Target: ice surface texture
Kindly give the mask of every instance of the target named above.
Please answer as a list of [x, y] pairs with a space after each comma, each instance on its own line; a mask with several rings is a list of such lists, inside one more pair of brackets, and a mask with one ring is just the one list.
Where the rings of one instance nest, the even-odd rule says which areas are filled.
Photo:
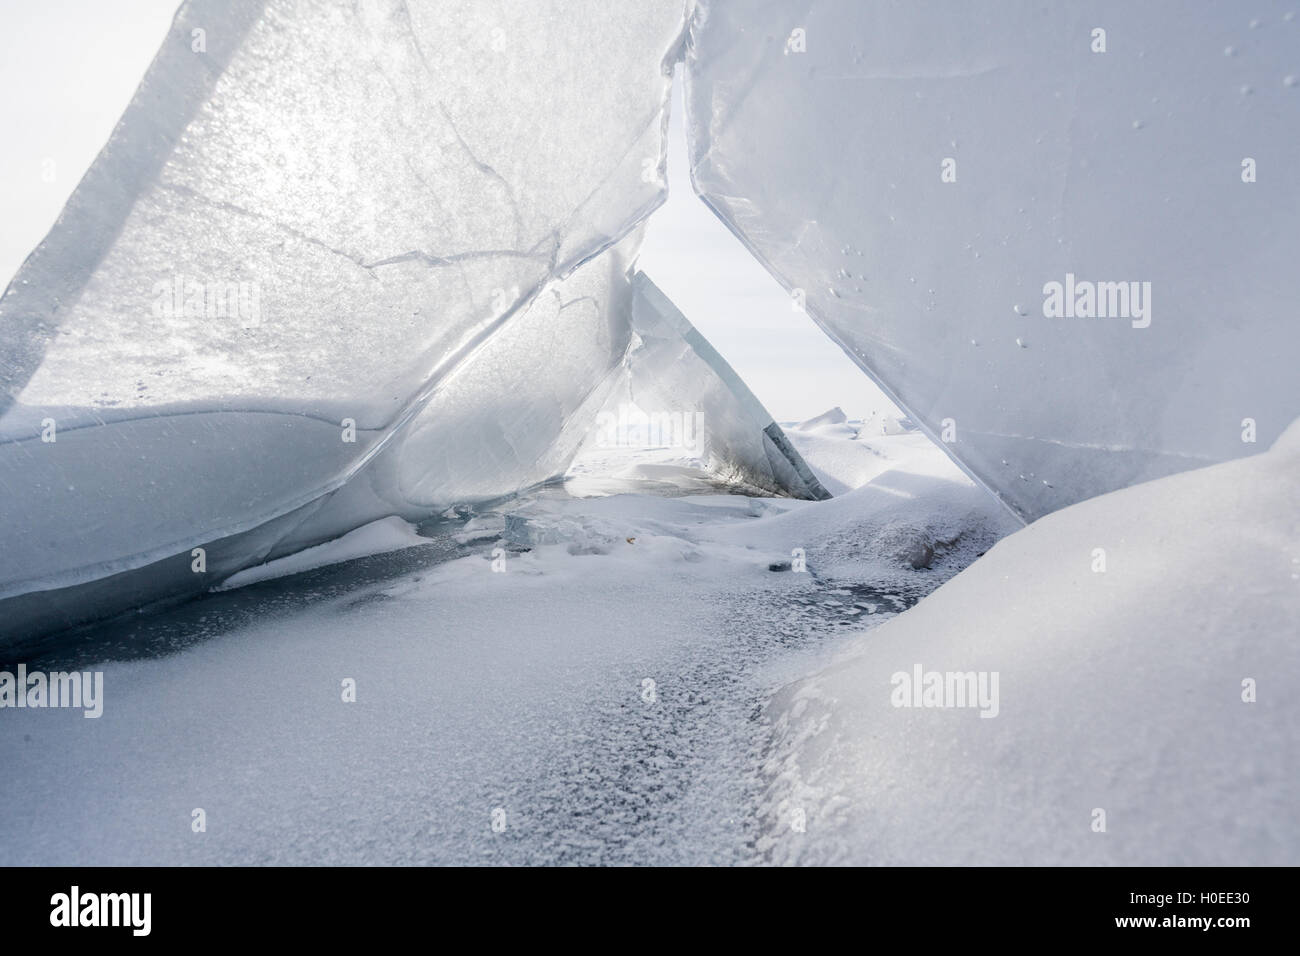
[[[960, 462], [1025, 520], [1132, 483], [1258, 451], [1300, 413], [1300, 329], [1294, 318], [1300, 295], [1300, 181], [1294, 173], [1300, 117], [1300, 20], [1269, 3], [964, 4], [955, 2], [864, 3], [856, 0], [734, 3], [702, 0], [694, 13], [688, 49], [688, 119], [694, 182], [702, 197], [785, 285], [804, 298], [810, 315], [935, 438]], [[1044, 285], [1065, 281], [1068, 272], [1081, 281], [1151, 283], [1147, 317], [1048, 318]], [[1242, 442], [1245, 418], [1256, 422], [1258, 444]]]
[[[4, 493], [0, 598], [28, 595], [25, 613], [41, 622], [85, 601], [103, 610], [210, 583], [242, 566], [334, 536], [375, 517], [504, 493], [563, 471], [577, 417], [596, 414], [608, 373], [619, 367], [627, 342], [628, 269], [636, 237], [613, 249], [662, 199], [664, 110], [683, 25], [683, 3], [555, 0], [508, 7], [476, 2], [195, 2], [186, 4], [112, 138], [72, 197], [50, 235], [25, 263], [0, 303], [0, 483]], [[191, 546], [209, 548], [207, 573], [191, 572]], [[97, 598], [56, 593], [72, 586], [97, 586]], [[149, 579], [107, 577], [150, 567]]]

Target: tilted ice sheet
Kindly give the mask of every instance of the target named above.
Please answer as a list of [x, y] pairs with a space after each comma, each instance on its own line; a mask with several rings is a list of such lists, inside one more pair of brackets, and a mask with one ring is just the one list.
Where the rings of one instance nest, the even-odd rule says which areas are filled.
[[[558, 441], [580, 411], [595, 415], [606, 374], [623, 358], [627, 320], [605, 310], [625, 308], [630, 246], [601, 257], [662, 200], [663, 116], [684, 17], [682, 0], [508, 4], [445, 0], [209, 2], [186, 3], [119, 126], [44, 242], [29, 258], [0, 302], [0, 530], [0, 597], [68, 587], [151, 566], [171, 555], [188, 566], [190, 546], [213, 543], [225, 574], [276, 549], [276, 541], [320, 539], [371, 519], [380, 500], [394, 513], [489, 497], [561, 471], [578, 439]], [[556, 282], [591, 261], [572, 298]], [[124, 586], [95, 604], [100, 609], [141, 596]]]
[[[1295, 321], [1300, 292], [1300, 178], [1300, 16], [1286, 4], [1251, 2], [1041, 4], [836, 0], [732, 4], [700, 0], [688, 45], [688, 106], [694, 183], [701, 196], [790, 290], [803, 297], [813, 318], [966, 468], [1026, 520], [1134, 482], [1250, 453], [1272, 441], [1300, 411], [1300, 328]], [[1150, 282], [1147, 315], [1081, 318], [1046, 317], [1046, 284]]]
[[597, 436], [615, 433], [629, 421], [634, 425], [645, 415], [643, 427], [653, 443], [677, 443], [704, 462], [707, 468], [724, 481], [750, 486], [768, 493], [817, 500], [831, 497], [769, 413], [731, 367], [643, 271], [633, 277], [632, 327], [635, 334], [626, 360], [626, 375], [597, 422]]

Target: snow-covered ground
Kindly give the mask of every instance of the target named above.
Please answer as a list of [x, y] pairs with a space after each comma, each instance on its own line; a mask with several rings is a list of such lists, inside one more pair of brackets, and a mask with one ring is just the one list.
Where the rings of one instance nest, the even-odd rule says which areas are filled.
[[[763, 820], [755, 814], [767, 782], [757, 771], [769, 742], [762, 704], [778, 688], [827, 664], [848, 638], [914, 603], [1014, 527], [998, 506], [951, 467], [938, 448], [911, 448], [907, 435], [880, 439], [881, 453], [909, 459], [914, 470], [883, 472], [858, 491], [822, 503], [724, 494], [686, 458], [613, 449], [578, 460], [571, 482], [485, 513], [449, 518], [420, 528], [428, 544], [209, 595], [177, 609], [96, 628], [43, 666], [68, 664], [105, 671], [105, 713], [96, 721], [71, 711], [9, 710], [1, 739], [0, 863], [752, 862], [762, 860]], [[192, 811], [205, 810], [207, 832], [191, 832]], [[356, 681], [356, 703], [342, 701], [345, 679]], [[929, 551], [931, 568], [913, 568], [915, 555]], [[505, 830], [492, 829], [496, 810], [504, 811]], [[374, 536], [379, 548], [392, 546], [391, 534]]]
[[[0, 744], [0, 863], [1296, 863], [1300, 850], [1293, 809], [1300, 764], [1294, 711], [1300, 680], [1293, 640], [1300, 615], [1300, 510], [1292, 490], [1300, 458], [1300, 425], [1266, 454], [1160, 480], [1083, 503], [1023, 528], [914, 431], [888, 435], [832, 414], [786, 431], [824, 483], [866, 482], [822, 503], [730, 493], [675, 450], [602, 449], [578, 458], [567, 482], [477, 513], [450, 514], [415, 530], [392, 523], [366, 529], [288, 565], [258, 570], [264, 579], [162, 612], [95, 627], [33, 667], [104, 670], [104, 716], [86, 721], [80, 711], [9, 710]], [[963, 703], [898, 685], [917, 671], [973, 675], [972, 697]], [[269, 575], [352, 556], [368, 545], [381, 553], [280, 578]], [[191, 830], [200, 807], [207, 830]]]
[[815, 467], [823, 483], [831, 493], [837, 495], [866, 484], [885, 472], [895, 470], [930, 473], [957, 479], [959, 472], [945, 456], [933, 454], [935, 446], [920, 431], [909, 430], [897, 416], [882, 415], [863, 421], [848, 421], [842, 410], [837, 407], [802, 423], [785, 426], [791, 441], [805, 458], [816, 463]]

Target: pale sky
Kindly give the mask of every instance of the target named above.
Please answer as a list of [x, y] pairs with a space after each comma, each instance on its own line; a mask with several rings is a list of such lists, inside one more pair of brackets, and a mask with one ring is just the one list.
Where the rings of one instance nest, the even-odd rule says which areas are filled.
[[897, 414], [897, 408], [807, 315], [792, 308], [790, 296], [693, 191], [690, 180], [679, 67], [670, 121], [668, 155], [669, 200], [651, 216], [638, 264], [735, 369], [778, 421], [804, 420], [838, 405], [852, 418], [865, 418], [875, 411]]
[[[38, 0], [0, 0], [0, 89], [0, 130], [5, 130], [0, 165], [0, 288], [7, 284], [28, 253], [45, 237], [72, 191], [115, 126], [171, 23], [178, 0]], [[679, 80], [671, 117], [668, 171], [670, 198], [651, 218], [639, 264], [732, 365], [778, 421], [802, 420], [838, 404], [854, 419], [894, 408], [887, 398], [806, 315], [792, 310], [789, 296], [694, 194], [689, 179]]]
[[25, 258], [47, 234], [72, 191], [110, 135], [169, 28], [179, 0], [0, 0], [0, 105], [0, 287], [6, 286]]

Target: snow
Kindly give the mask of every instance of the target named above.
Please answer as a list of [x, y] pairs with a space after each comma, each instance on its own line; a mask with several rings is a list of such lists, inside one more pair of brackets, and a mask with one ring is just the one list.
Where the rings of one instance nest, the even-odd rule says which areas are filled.
[[[0, 742], [0, 863], [741, 863], [758, 861], [754, 810], [764, 783], [754, 769], [768, 729], [755, 718], [770, 691], [827, 663], [852, 632], [894, 616], [948, 578], [1015, 525], [1005, 511], [959, 473], [948, 477], [884, 482], [823, 502], [726, 494], [700, 484], [693, 495], [636, 494], [634, 479], [622, 479], [620, 493], [574, 498], [569, 484], [422, 525], [425, 545], [207, 595], [170, 610], [97, 626], [31, 666], [103, 670], [105, 709], [87, 733], [61, 711], [6, 710]], [[930, 570], [913, 570], [901, 550], [925, 535], [947, 539]], [[193, 809], [206, 811], [207, 832], [191, 832]], [[356, 680], [356, 703], [340, 699], [346, 678]], [[795, 548], [806, 552], [807, 572], [790, 567]], [[662, 451], [641, 453], [646, 467], [664, 460]], [[497, 808], [505, 812], [504, 832], [491, 829]]]
[[791, 442], [811, 464], [814, 471], [828, 490], [836, 495], [861, 486], [890, 470], [940, 476], [959, 483], [964, 479], [960, 469], [942, 455], [937, 455], [934, 443], [917, 430], [907, 431], [891, 416], [860, 422], [849, 422], [837, 407], [796, 426], [787, 427], [786, 432]]
[[[1269, 453], [1147, 483], [1066, 509], [1025, 528], [916, 433], [869, 439], [895, 463], [859, 487], [822, 502], [726, 494], [673, 450], [607, 450], [574, 463], [582, 478], [484, 508], [457, 510], [419, 529], [422, 544], [209, 595], [169, 611], [100, 625], [30, 666], [104, 670], [104, 711], [90, 732], [77, 712], [9, 710], [0, 744], [0, 863], [1292, 863], [1300, 853], [1290, 796], [1300, 756], [1293, 711], [1300, 675], [1291, 640], [1300, 609], [1300, 515], [1292, 489], [1300, 455], [1299, 423]], [[892, 676], [923, 670], [998, 674], [995, 718], [973, 709], [894, 708]], [[864, 438], [816, 434], [843, 424], [786, 429], [815, 472], [826, 475], [833, 442], [860, 449]], [[389, 521], [367, 544], [413, 542], [410, 527]], [[658, 468], [684, 479], [671, 490], [639, 481]], [[207, 812], [207, 832], [190, 831], [192, 809]], [[1258, 681], [1258, 701], [1243, 702], [1243, 679]], [[356, 703], [341, 700], [342, 681], [356, 680]], [[600, 463], [623, 463], [599, 488]], [[1106, 811], [1106, 832], [1092, 832], [1097, 809]]]
[[[882, 4], [837, 0], [777, 5], [701, 0], [693, 14], [686, 61], [688, 126], [694, 186], [706, 202], [821, 326], [932, 438], [1027, 521], [1098, 494], [1172, 473], [1250, 454], [1259, 446], [1241, 440], [1249, 418], [1266, 446], [1300, 413], [1300, 392], [1294, 386], [1300, 342], [1292, 304], [1300, 298], [1300, 239], [1293, 225], [1300, 203], [1300, 180], [1290, 173], [1300, 115], [1300, 88], [1282, 82], [1295, 71], [1300, 25], [1268, 0], [1198, 4], [1194, 16], [1177, 0], [1091, 4], [1085, 17], [1073, 5], [1009, 2], [992, 9], [941, 2]], [[1150, 292], [1148, 314], [1105, 318], [1047, 317], [1048, 285], [1129, 281]], [[1104, 31], [1105, 52], [1094, 52], [1096, 28]]]
[[[1300, 834], [1293, 811], [1300, 761], [1295, 702], [1300, 696], [1300, 658], [1295, 651], [1295, 622], [1300, 619], [1300, 512], [1294, 486], [1300, 459], [1299, 421], [1266, 453], [1114, 492], [1053, 514], [1008, 537], [916, 607], [842, 649], [842, 659], [774, 694], [765, 712], [773, 733], [764, 760], [762, 858], [775, 863], [951, 865], [958, 864], [1293, 865], [1300, 856]], [[975, 709], [921, 709], [894, 706], [892, 676], [919, 666], [928, 671], [1000, 675], [998, 716], [982, 720]], [[804, 812], [806, 832], [794, 832], [790, 822], [796, 809]], [[1257, 683], [1255, 702], [1245, 702], [1247, 679]], [[1105, 812], [1105, 832], [1094, 831], [1097, 809]]]
[[797, 427], [805, 431], [825, 425], [835, 425], [847, 423], [847, 416], [838, 405], [818, 415], [799, 423]]

